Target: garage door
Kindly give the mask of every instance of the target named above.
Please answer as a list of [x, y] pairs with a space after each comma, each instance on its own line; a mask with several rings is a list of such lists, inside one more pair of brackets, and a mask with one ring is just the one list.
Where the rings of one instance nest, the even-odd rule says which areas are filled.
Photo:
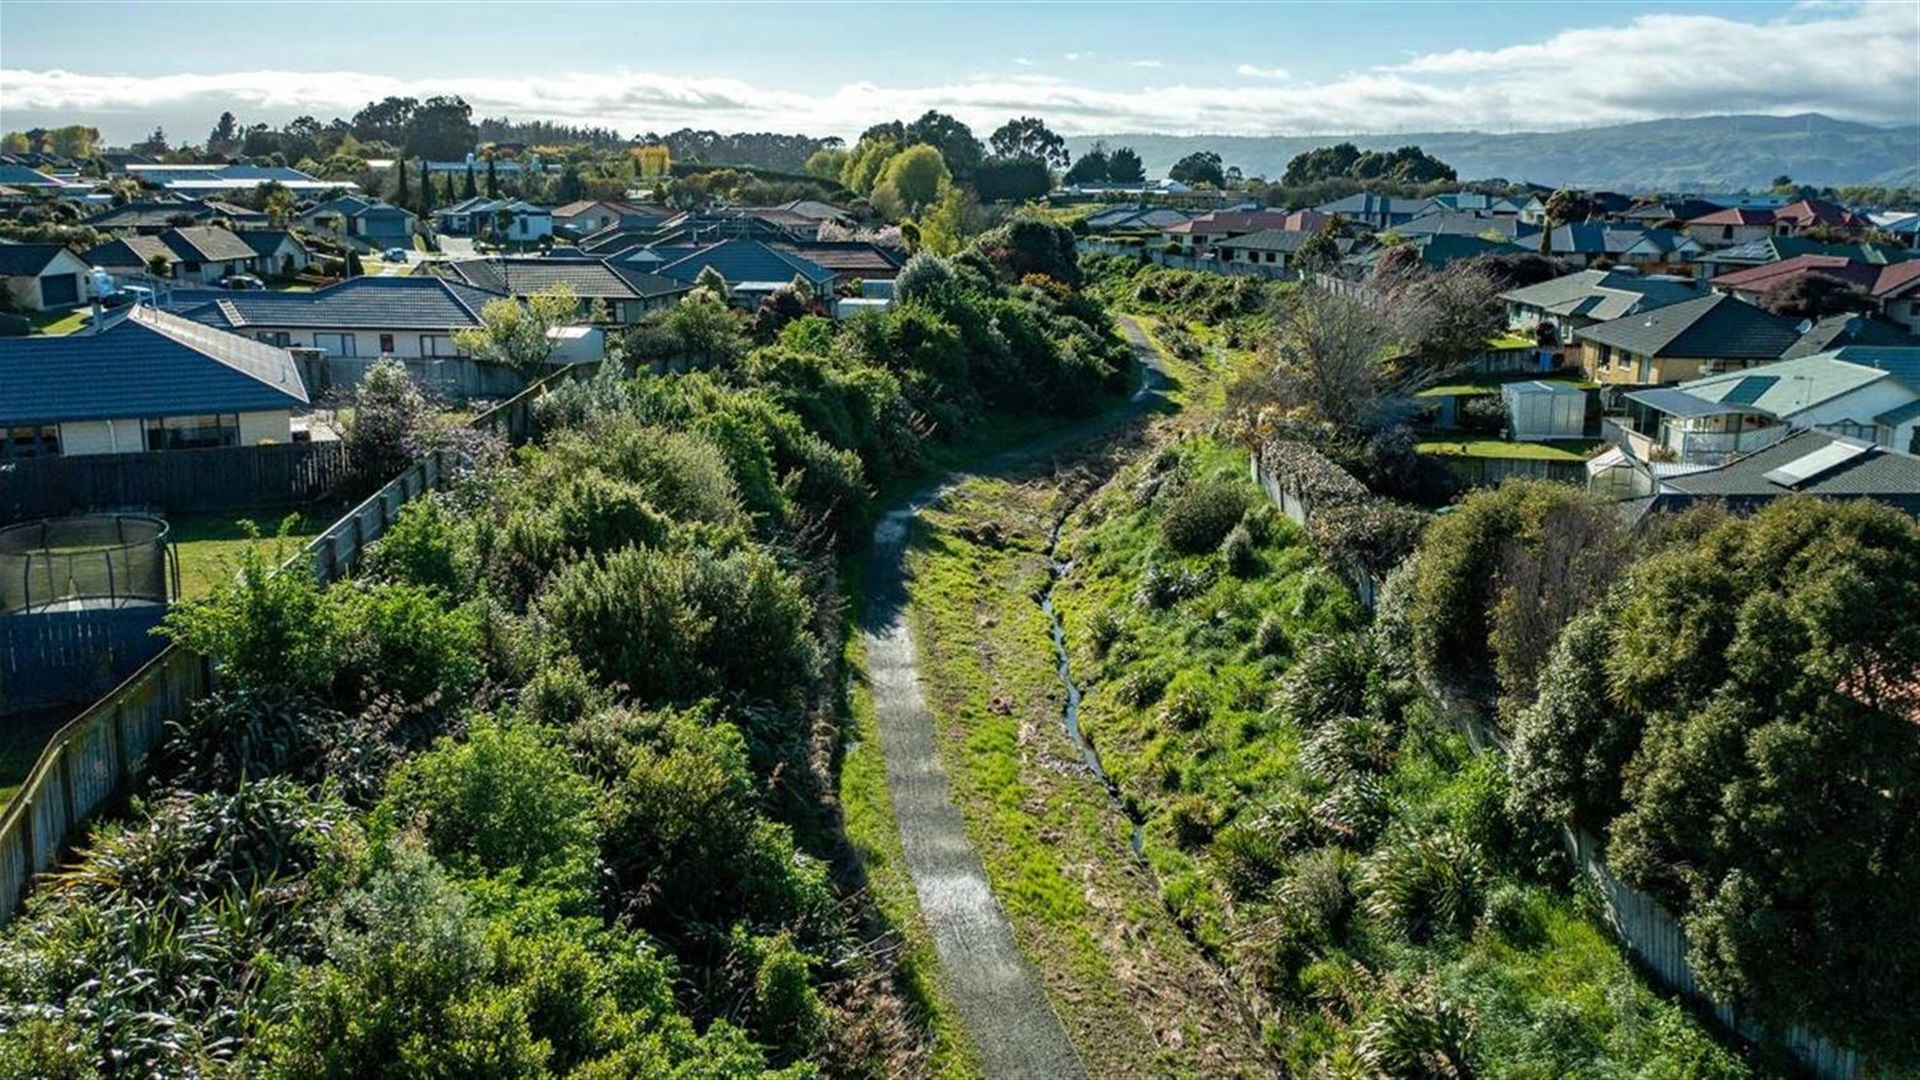
[[66, 274], [49, 276], [41, 279], [41, 293], [44, 307], [55, 307], [79, 304], [79, 275]]

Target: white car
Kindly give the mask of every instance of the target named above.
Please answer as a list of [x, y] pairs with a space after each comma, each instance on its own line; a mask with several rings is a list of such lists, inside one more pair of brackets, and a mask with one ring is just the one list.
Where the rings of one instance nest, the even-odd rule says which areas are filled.
[[389, 262], [404, 262], [408, 260], [409, 254], [406, 249], [399, 247], [391, 247], [382, 252], [382, 259]]

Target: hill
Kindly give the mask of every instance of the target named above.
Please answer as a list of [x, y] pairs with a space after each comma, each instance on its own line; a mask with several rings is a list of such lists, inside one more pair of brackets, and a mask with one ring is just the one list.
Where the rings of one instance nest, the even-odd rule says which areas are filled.
[[1068, 138], [1069, 149], [1077, 155], [1097, 139], [1138, 150], [1150, 176], [1162, 176], [1177, 159], [1195, 150], [1212, 149], [1250, 175], [1278, 177], [1289, 159], [1310, 149], [1348, 141], [1367, 151], [1416, 144], [1455, 167], [1462, 179], [1506, 178], [1556, 186], [1663, 190], [1767, 187], [1778, 174], [1818, 186], [1855, 184], [1920, 185], [1920, 124], [1886, 128], [1836, 120], [1817, 113], [1788, 117], [1737, 115], [1659, 120], [1567, 131], [1518, 133], [1440, 132], [1375, 135], [1272, 136], [1177, 136], [1153, 134], [1120, 134]]

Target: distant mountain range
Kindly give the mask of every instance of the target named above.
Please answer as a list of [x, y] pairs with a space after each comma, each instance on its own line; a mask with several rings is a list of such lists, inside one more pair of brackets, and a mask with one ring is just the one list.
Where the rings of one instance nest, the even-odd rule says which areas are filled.
[[1808, 185], [1920, 185], [1920, 124], [1888, 128], [1836, 120], [1818, 113], [1787, 117], [1740, 115], [1658, 120], [1577, 130], [1523, 133], [1441, 132], [1380, 135], [1275, 136], [1176, 136], [1153, 134], [1119, 134], [1068, 138], [1069, 149], [1077, 156], [1097, 139], [1139, 151], [1150, 176], [1163, 176], [1174, 162], [1192, 151], [1211, 150], [1247, 174], [1278, 178], [1291, 157], [1314, 148], [1348, 141], [1367, 151], [1415, 144], [1454, 167], [1462, 180], [1501, 178], [1558, 187], [1631, 190], [1762, 189], [1783, 174]]

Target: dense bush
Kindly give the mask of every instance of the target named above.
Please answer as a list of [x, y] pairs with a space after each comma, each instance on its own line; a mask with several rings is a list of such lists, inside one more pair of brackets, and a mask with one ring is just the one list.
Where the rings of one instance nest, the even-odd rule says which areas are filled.
[[1244, 485], [1227, 479], [1210, 477], [1183, 484], [1162, 504], [1158, 526], [1162, 542], [1171, 550], [1179, 554], [1199, 554], [1216, 549], [1247, 512], [1250, 500]]

